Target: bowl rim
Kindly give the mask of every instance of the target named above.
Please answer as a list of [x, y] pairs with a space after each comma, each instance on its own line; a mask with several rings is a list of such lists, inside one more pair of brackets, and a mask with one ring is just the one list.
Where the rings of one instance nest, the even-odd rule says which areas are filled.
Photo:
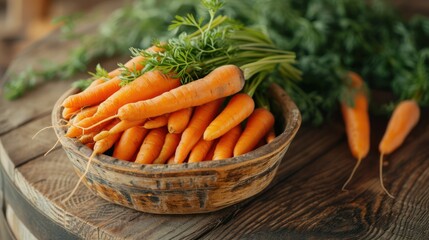
[[[99, 154], [92, 159], [92, 164], [103, 165], [103, 168], [115, 169], [117, 171], [140, 173], [144, 172], [149, 173], [163, 173], [196, 170], [214, 170], [220, 167], [232, 167], [240, 164], [254, 162], [264, 158], [265, 157], [274, 155], [281, 151], [289, 145], [295, 136], [300, 127], [302, 121], [300, 112], [297, 106], [281, 87], [276, 84], [271, 84], [268, 90], [280, 96], [275, 97], [277, 101], [282, 100], [280, 108], [282, 109], [283, 120], [285, 128], [273, 141], [245, 154], [236, 157], [215, 161], [206, 161], [194, 163], [170, 164], [143, 164], [121, 160], [104, 154]], [[51, 119], [56, 135], [63, 147], [68, 149], [88, 160], [92, 150], [83, 144], [71, 138], [65, 137], [65, 130], [60, 125], [62, 117], [61, 113], [63, 108], [61, 104], [65, 98], [79, 90], [75, 88], [71, 88], [64, 93], [56, 102], [52, 111]], [[253, 158], [248, 158], [250, 154]]]

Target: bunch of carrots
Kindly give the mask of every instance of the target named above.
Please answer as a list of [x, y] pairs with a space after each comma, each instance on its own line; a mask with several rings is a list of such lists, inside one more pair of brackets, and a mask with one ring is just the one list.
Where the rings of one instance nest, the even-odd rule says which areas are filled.
[[[90, 160], [97, 154], [101, 154], [113, 148], [113, 157], [124, 160], [145, 164], [155, 164], [195, 162], [210, 160], [220, 160], [244, 154], [274, 139], [274, 115], [264, 107], [256, 108], [252, 97], [245, 93], [239, 93], [244, 87], [244, 77], [240, 68], [234, 65], [225, 65], [215, 69], [205, 77], [181, 86], [179, 80], [155, 70], [145, 73], [126, 86], [121, 87], [116, 70], [109, 73], [110, 80], [102, 78], [93, 81], [89, 87], [83, 91], [66, 98], [63, 103], [63, 116], [68, 122], [67, 137], [74, 138], [94, 150]], [[137, 57], [124, 65], [142, 68]], [[153, 48], [153, 52], [160, 49]]]
[[[349, 72], [348, 77], [349, 81], [347, 95], [353, 96], [350, 105], [345, 99], [341, 103], [341, 107], [350, 149], [352, 154], [357, 160], [350, 176], [343, 186], [343, 190], [351, 180], [362, 160], [368, 154], [370, 147], [370, 123], [368, 109], [368, 99], [363, 79], [357, 73]], [[385, 132], [378, 147], [380, 152], [379, 165], [379, 171], [380, 185], [389, 197], [394, 198], [394, 196], [388, 192], [383, 183], [382, 172], [384, 155], [391, 153], [401, 146], [407, 136], [417, 123], [420, 117], [420, 109], [417, 101], [413, 99], [403, 100], [397, 104], [389, 121]]]

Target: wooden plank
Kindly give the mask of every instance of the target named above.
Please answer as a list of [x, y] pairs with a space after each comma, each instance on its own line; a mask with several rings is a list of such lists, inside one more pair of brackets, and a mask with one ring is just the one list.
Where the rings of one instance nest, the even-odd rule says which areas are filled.
[[12, 207], [9, 206], [11, 205], [7, 205], [6, 208], [6, 216], [7, 222], [11, 229], [11, 230], [16, 238], [17, 239], [33, 240], [37, 240], [37, 239], [20, 220], [15, 213], [15, 212]]
[[[427, 216], [429, 212], [429, 190], [426, 185], [429, 180], [429, 137], [428, 133], [429, 127], [428, 122], [421, 122], [401, 148], [389, 157], [389, 166], [385, 168], [384, 180], [386, 186], [397, 198], [391, 199], [381, 191], [378, 180], [378, 164], [377, 141], [373, 141], [371, 153], [363, 163], [358, 173], [347, 191], [341, 191], [341, 187], [352, 168], [351, 156], [345, 141], [340, 144], [297, 173], [276, 184], [271, 190], [266, 192], [257, 199], [253, 201], [235, 216], [233, 221], [228, 222], [207, 234], [204, 238], [209, 239], [221, 239], [231, 236], [242, 238], [256, 239], [263, 236], [268, 239], [297, 238], [336, 238], [389, 239], [394, 238], [417, 239], [424, 239], [429, 233]], [[384, 124], [374, 124], [376, 129], [383, 129]], [[377, 131], [373, 138], [380, 139], [381, 131]]]
[[40, 157], [18, 168], [15, 174], [15, 181], [17, 186], [32, 203], [54, 221], [67, 229], [83, 238], [106, 238], [110, 239], [126, 237], [156, 239], [160, 237], [171, 238], [180, 238], [200, 235], [210, 226], [216, 224], [234, 211], [226, 210], [210, 214], [175, 216], [153, 215], [142, 213], [113, 204], [94, 196], [86, 187], [81, 186], [72, 199], [64, 205], [61, 201], [68, 195], [77, 182], [77, 177], [63, 150], [59, 149], [54, 151], [46, 157]]
[[18, 166], [35, 157], [45, 154], [49, 149], [55, 145], [57, 139], [52, 129], [47, 129], [41, 132], [33, 139], [32, 138], [37, 132], [43, 128], [51, 125], [50, 120], [50, 115], [45, 115], [47, 116], [42, 117], [20, 127], [15, 130], [4, 135], [0, 137], [3, 143], [4, 148], [7, 149], [8, 154], [14, 167]]

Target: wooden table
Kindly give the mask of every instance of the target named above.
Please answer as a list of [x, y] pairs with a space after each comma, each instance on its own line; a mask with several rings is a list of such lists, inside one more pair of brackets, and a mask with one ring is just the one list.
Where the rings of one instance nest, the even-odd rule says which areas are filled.
[[[96, 239], [228, 239], [232, 238], [249, 239], [321, 238], [404, 239], [427, 239], [429, 235], [429, 133], [428, 109], [424, 109], [421, 120], [401, 148], [385, 159], [389, 163], [384, 169], [384, 183], [396, 198], [392, 199], [382, 192], [378, 180], [378, 159], [377, 146], [385, 127], [387, 118], [372, 118], [371, 152], [362, 165], [347, 191], [341, 191], [341, 186], [347, 178], [355, 162], [349, 151], [341, 119], [337, 117], [319, 128], [306, 126], [302, 127], [283, 160], [275, 179], [266, 191], [240, 204], [208, 214], [170, 216], [146, 214], [112, 204], [94, 195], [81, 184], [73, 199], [65, 204], [61, 202], [71, 191], [78, 179], [63, 150], [58, 145], [49, 155], [43, 156], [57, 141], [52, 129], [44, 131], [33, 140], [32, 135], [42, 128], [51, 125], [50, 114], [54, 103], [61, 94], [69, 88], [71, 81], [58, 81], [43, 85], [17, 101], [0, 100], [0, 143], [1, 179], [0, 203], [4, 214], [4, 203], [9, 206], [36, 238], [71, 239], [75, 238]], [[17, 72], [29, 65], [36, 64], [40, 58], [61, 58], [74, 43], [60, 44], [55, 33], [17, 57], [10, 67], [10, 72]], [[9, 230], [4, 219], [0, 217], [0, 239], [7, 238]], [[114, 66], [116, 60], [106, 60], [102, 66]], [[73, 79], [81, 78], [84, 74]]]

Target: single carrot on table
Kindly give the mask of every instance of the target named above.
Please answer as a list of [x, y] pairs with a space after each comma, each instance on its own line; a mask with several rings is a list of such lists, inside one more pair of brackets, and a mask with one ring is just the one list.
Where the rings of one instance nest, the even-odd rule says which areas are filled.
[[344, 99], [341, 103], [341, 109], [345, 125], [349, 148], [352, 154], [357, 160], [355, 165], [349, 177], [343, 185], [342, 190], [344, 190], [347, 185], [352, 179], [362, 160], [362, 159], [366, 157], [369, 151], [370, 143], [370, 126], [368, 108], [368, 101], [365, 92], [363, 91], [364, 83], [362, 79], [358, 74], [351, 72], [348, 75], [351, 81], [349, 88], [350, 92], [354, 94], [353, 99], [353, 106], [348, 105]]
[[405, 139], [418, 122], [420, 117], [420, 109], [418, 103], [414, 100], [404, 100], [397, 105], [388, 123], [387, 128], [379, 145], [380, 158], [379, 161], [379, 173], [380, 183], [382, 188], [390, 197], [395, 198], [387, 190], [384, 186], [383, 181], [382, 175], [383, 161], [383, 156], [391, 153], [401, 146]]
[[192, 107], [202, 105], [213, 101], [236, 93], [242, 89], [244, 85], [244, 78], [243, 73], [240, 68], [234, 65], [225, 65], [217, 68], [203, 78], [180, 86], [151, 99], [127, 104], [120, 108], [118, 112], [118, 117], [122, 120], [129, 120], [133, 121], [152, 117], [167, 113], [171, 113], [184, 108]]

